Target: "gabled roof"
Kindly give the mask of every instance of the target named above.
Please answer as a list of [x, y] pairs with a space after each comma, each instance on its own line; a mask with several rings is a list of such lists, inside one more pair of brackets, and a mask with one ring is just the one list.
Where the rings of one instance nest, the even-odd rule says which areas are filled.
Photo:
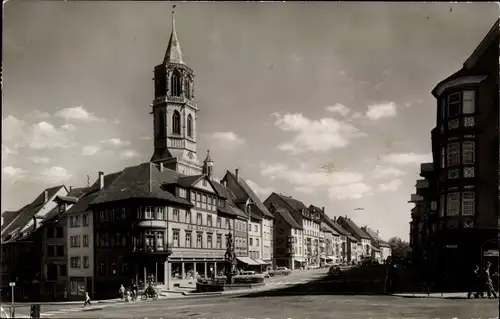
[[[255, 205], [258, 210], [265, 216], [271, 218], [273, 218], [273, 216], [268, 210], [261, 200], [255, 193], [252, 189], [241, 176], [238, 178], [229, 171], [226, 171], [226, 175], [229, 175], [240, 187], [243, 191], [252, 201]], [[246, 201], [246, 197], [245, 199], [240, 199]]]
[[226, 205], [225, 209], [223, 209], [217, 208], [228, 214], [234, 215], [238, 217], [243, 218], [246, 220], [248, 218], [244, 211], [243, 211], [238, 207], [237, 206], [234, 201], [236, 197], [231, 191], [231, 190], [221, 184], [217, 182], [212, 180], [211, 182], [214, 187], [221, 197], [226, 198]]
[[366, 226], [361, 228], [363, 229], [362, 230], [371, 237], [372, 240], [376, 242], [379, 246], [390, 247], [387, 242], [386, 242], [380, 237], [379, 236], [376, 231]]
[[336, 230], [331, 227], [324, 221], [322, 221], [320, 225], [322, 231], [325, 232], [329, 232], [336, 236], [339, 236], [339, 234]]
[[44, 206], [45, 202], [45, 192], [47, 192], [49, 200], [60, 190], [66, 186], [60, 185], [54, 187], [48, 188], [43, 191], [37, 196], [33, 202], [25, 206], [17, 212], [16, 216], [12, 219], [10, 223], [5, 225], [1, 232], [2, 241], [10, 240], [15, 238], [18, 232], [26, 226], [31, 220], [40, 210]]
[[271, 203], [272, 207], [276, 214], [279, 214], [280, 217], [293, 228], [296, 229], [303, 229], [301, 225], [295, 220], [290, 212], [285, 208], [273, 203]]
[[350, 227], [350, 229], [355, 237], [365, 239], [370, 239], [371, 241], [371, 237], [366, 233], [349, 218], [346, 218], [341, 216], [336, 219], [340, 221], [341, 226], [343, 221], [349, 229]]
[[86, 194], [80, 198], [78, 202], [69, 209], [67, 210], [66, 214], [77, 213], [84, 212], [88, 210], [89, 210], [90, 204], [99, 194], [100, 193], [94, 192], [92, 193]]
[[[64, 214], [68, 213], [71, 209], [80, 203], [80, 199], [86, 195], [95, 192], [92, 187], [83, 187], [81, 188], [75, 188], [70, 191], [67, 196], [58, 196], [53, 200], [56, 201], [59, 197], [68, 198], [72, 200], [70, 201], [65, 201], [68, 203], [73, 203], [71, 206]], [[56, 206], [44, 217], [44, 221], [42, 223], [50, 220], [59, 215], [59, 208], [60, 207]], [[88, 202], [87, 205], [88, 207]]]
[[188, 206], [194, 206], [187, 200], [182, 198], [178, 198], [170, 192], [164, 190], [162, 186], [166, 184], [176, 184], [179, 178], [185, 176], [170, 169], [164, 169], [162, 173], [157, 165], [150, 163], [143, 163], [138, 165], [125, 168], [123, 171], [117, 173], [116, 178], [112, 181], [104, 184], [104, 189], [100, 191], [99, 196], [92, 201], [91, 205], [99, 204], [130, 199], [136, 199], [140, 198], [147, 199], [155, 199], [164, 200]]
[[178, 178], [177, 183], [180, 186], [185, 187], [187, 188], [192, 186], [205, 177], [205, 175], [195, 175], [191, 176], [182, 176]]
[[287, 204], [299, 213], [301, 213], [302, 210], [307, 209], [307, 206], [302, 202], [289, 196], [288, 196], [281, 194], [273, 193], [275, 194]]

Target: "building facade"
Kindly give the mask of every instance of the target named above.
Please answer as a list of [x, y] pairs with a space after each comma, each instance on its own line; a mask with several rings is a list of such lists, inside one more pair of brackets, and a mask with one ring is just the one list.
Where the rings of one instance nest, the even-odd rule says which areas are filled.
[[[499, 140], [499, 104], [498, 59], [499, 53], [498, 20], [464, 64], [462, 68], [438, 84], [431, 92], [437, 101], [436, 126], [432, 131], [432, 147], [434, 168], [437, 178], [437, 215], [427, 227], [432, 234], [432, 243], [426, 251], [430, 260], [439, 264], [450, 271], [450, 275], [459, 278], [467, 269], [471, 269], [476, 264], [481, 264], [486, 257], [480, 251], [492, 249], [498, 252], [498, 226], [499, 198], [498, 189], [499, 181], [497, 172], [499, 160], [498, 146]], [[496, 264], [499, 257], [492, 257], [491, 261]], [[455, 267], [458, 262], [461, 266]]]
[[[356, 252], [354, 260], [356, 262], [360, 262], [364, 258], [371, 257], [372, 253], [371, 254], [371, 249], [372, 245], [370, 236], [363, 231], [355, 222], [346, 216], [339, 216], [335, 221], [342, 226], [346, 230], [356, 239]], [[351, 253], [353, 250], [353, 246], [351, 246]], [[355, 243], [352, 240], [351, 243]], [[350, 259], [353, 260], [353, 258]]]

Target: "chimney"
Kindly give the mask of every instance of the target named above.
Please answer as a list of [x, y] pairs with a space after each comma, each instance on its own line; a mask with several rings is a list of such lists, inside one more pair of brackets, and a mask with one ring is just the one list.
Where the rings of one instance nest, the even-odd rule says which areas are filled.
[[333, 218], [334, 223], [335, 222], [336, 222], [337, 217], [335, 215]]
[[160, 162], [159, 165], [160, 172], [163, 172], [164, 171], [164, 167], [163, 162]]
[[36, 230], [37, 226], [37, 221], [35, 216], [33, 216], [33, 229]]
[[98, 176], [99, 174], [99, 188], [101, 191], [104, 187], [104, 172], [100, 171], [99, 170]]
[[379, 230], [376, 231], [377, 237], [379, 234]]
[[72, 191], [73, 187], [74, 186], [69, 186], [70, 193]]
[[235, 169], [235, 176], [237, 181], [239, 182], [239, 169], [237, 169], [239, 168]]
[[49, 199], [48, 192], [46, 189], [44, 192], [44, 203], [48, 202]]
[[325, 207], [322, 207], [322, 212], [325, 213]]

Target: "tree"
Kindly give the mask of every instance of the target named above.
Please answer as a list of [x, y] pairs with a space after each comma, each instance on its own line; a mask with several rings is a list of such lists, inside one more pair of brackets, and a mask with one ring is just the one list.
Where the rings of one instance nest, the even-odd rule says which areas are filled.
[[392, 256], [403, 257], [405, 257], [409, 251], [409, 243], [405, 241], [404, 241], [399, 237], [393, 237], [388, 240], [388, 244], [389, 244], [392, 250]]

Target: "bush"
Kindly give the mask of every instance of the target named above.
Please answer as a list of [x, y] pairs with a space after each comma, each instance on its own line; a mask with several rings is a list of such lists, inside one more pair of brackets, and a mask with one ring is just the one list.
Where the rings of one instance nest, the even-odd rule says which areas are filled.
[[253, 275], [238, 275], [234, 277], [234, 283], [263, 283], [265, 278], [264, 275], [260, 274], [257, 274]]

